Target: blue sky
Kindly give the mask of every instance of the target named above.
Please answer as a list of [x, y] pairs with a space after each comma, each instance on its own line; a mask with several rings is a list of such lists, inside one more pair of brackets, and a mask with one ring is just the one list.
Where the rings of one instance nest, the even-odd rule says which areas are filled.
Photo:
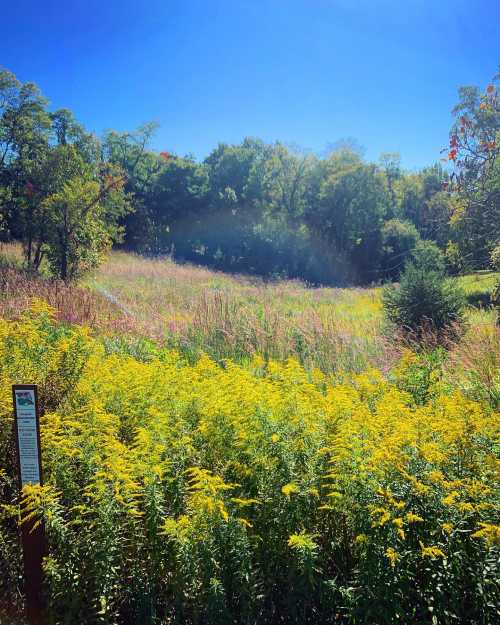
[[366, 158], [376, 160], [382, 151], [400, 151], [405, 168], [420, 167], [437, 160], [446, 143], [459, 84], [486, 85], [500, 64], [500, 2], [487, 0], [43, 0], [17, 0], [1, 6], [2, 30], [0, 37], [0, 65], [14, 72], [20, 79], [36, 81], [54, 108], [69, 107], [86, 127], [100, 135], [106, 128], [131, 129], [148, 120], [158, 120], [160, 127], [152, 147], [203, 158], [219, 142], [238, 142], [245, 136], [257, 136], [267, 141], [282, 140], [319, 152], [338, 139], [351, 136], [366, 148]]

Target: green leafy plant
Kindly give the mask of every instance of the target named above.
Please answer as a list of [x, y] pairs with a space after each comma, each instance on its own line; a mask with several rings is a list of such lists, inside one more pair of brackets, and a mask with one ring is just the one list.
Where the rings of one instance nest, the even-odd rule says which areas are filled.
[[445, 269], [445, 257], [437, 244], [429, 240], [418, 240], [412, 252], [411, 262], [417, 267], [424, 270], [444, 273]]

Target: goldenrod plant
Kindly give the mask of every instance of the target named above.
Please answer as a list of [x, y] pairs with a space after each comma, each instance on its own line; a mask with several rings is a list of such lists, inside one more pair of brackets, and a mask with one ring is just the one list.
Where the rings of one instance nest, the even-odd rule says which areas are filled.
[[[158, 348], [141, 360], [117, 349], [110, 351], [84, 328], [59, 324], [52, 309], [39, 300], [16, 321], [0, 320], [0, 595], [13, 606], [19, 601], [20, 552], [16, 526], [31, 517], [45, 523], [50, 548], [43, 567], [52, 623], [152, 624], [169, 623], [337, 623], [354, 624], [433, 623], [494, 624], [498, 616], [498, 450], [499, 416], [487, 401], [474, 401], [430, 369], [424, 376], [424, 391], [414, 392], [411, 378], [419, 360], [409, 352], [388, 378], [376, 369], [341, 377], [302, 367], [294, 358], [281, 362], [256, 357], [240, 365], [228, 359], [219, 365], [206, 356], [191, 363], [172, 350]], [[17, 490], [12, 445], [11, 383], [38, 383], [44, 408], [41, 427], [45, 484]]]

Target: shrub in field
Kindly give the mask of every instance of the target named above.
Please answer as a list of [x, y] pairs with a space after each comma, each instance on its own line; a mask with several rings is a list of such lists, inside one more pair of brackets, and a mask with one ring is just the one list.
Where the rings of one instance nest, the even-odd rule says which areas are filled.
[[412, 333], [421, 334], [423, 330], [429, 329], [441, 332], [462, 321], [462, 311], [465, 303], [463, 295], [459, 288], [452, 280], [446, 279], [440, 271], [434, 271], [409, 263], [401, 276], [399, 286], [388, 286], [383, 293], [383, 302], [386, 315], [390, 321], [404, 330]]
[[411, 263], [420, 269], [433, 272], [444, 273], [445, 269], [445, 257], [440, 249], [434, 241], [426, 240], [419, 240], [416, 244], [412, 252], [411, 259]]
[[[256, 358], [244, 366], [227, 360], [222, 367], [205, 357], [189, 365], [173, 351], [159, 350], [141, 361], [116, 349], [111, 353], [82, 329], [63, 328], [51, 319], [50, 311], [40, 305], [17, 322], [0, 321], [0, 474], [2, 500], [0, 528], [10, 547], [0, 552], [0, 583], [5, 594], [15, 594], [19, 564], [15, 527], [18, 516], [33, 513], [45, 519], [50, 549], [44, 564], [52, 623], [151, 624], [339, 623], [343, 624], [446, 623], [493, 625], [496, 619], [498, 563], [498, 414], [456, 392], [443, 393], [433, 379], [425, 383], [426, 393], [412, 393], [410, 358], [391, 383], [374, 369], [340, 384], [317, 370], [306, 372], [294, 359], [281, 364]], [[41, 425], [46, 484], [42, 487], [25, 487], [21, 495], [15, 490], [9, 430], [11, 426], [10, 383], [34, 381], [49, 398]]]

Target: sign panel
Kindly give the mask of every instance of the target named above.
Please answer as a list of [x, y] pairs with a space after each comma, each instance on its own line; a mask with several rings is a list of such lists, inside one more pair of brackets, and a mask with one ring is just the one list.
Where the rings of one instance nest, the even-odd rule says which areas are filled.
[[41, 483], [40, 457], [39, 438], [39, 426], [38, 422], [36, 388], [34, 386], [22, 385], [15, 385], [13, 388], [15, 402], [16, 424], [16, 430], [19, 458], [20, 481], [21, 485]]

